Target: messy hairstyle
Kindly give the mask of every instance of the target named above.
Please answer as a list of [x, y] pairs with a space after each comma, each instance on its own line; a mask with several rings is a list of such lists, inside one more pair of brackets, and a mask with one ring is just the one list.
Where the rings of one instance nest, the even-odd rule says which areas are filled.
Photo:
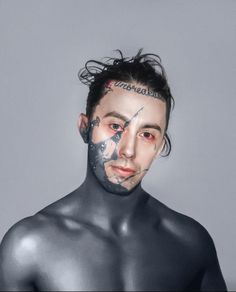
[[89, 86], [89, 90], [86, 107], [86, 114], [90, 120], [91, 119], [96, 107], [103, 96], [105, 95], [106, 85], [110, 80], [120, 81], [128, 83], [134, 82], [147, 87], [155, 93], [154, 98], [158, 98], [166, 103], [166, 125], [164, 138], [165, 140], [165, 144], [162, 152], [163, 156], [168, 156], [171, 151], [171, 142], [167, 132], [171, 110], [174, 105], [174, 100], [169, 87], [166, 74], [163, 66], [162, 66], [160, 57], [155, 54], [142, 54], [142, 49], [140, 49], [137, 54], [133, 57], [128, 58], [123, 56], [123, 53], [119, 50], [115, 51], [120, 55], [116, 58], [106, 58], [104, 62], [93, 60], [87, 61], [84, 68], [79, 71], [78, 76], [81, 82]]

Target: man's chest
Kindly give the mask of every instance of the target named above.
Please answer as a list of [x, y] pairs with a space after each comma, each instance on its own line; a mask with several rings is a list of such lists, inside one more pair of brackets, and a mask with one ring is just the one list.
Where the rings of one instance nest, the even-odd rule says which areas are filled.
[[164, 234], [155, 234], [149, 231], [149, 236], [143, 234], [139, 234], [129, 237], [117, 242], [112, 239], [92, 233], [86, 233], [78, 239], [76, 236], [66, 237], [54, 242], [54, 247], [51, 245], [43, 251], [36, 285], [39, 290], [55, 290], [59, 291], [72, 290], [98, 291], [113, 290], [125, 291], [136, 290], [184, 290], [193, 279], [196, 272], [191, 261], [188, 256], [183, 247]]

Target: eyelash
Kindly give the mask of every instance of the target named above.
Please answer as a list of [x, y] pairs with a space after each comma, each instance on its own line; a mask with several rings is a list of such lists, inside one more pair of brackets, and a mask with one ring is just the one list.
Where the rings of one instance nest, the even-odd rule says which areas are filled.
[[[109, 126], [111, 129], [112, 130], [116, 132], [117, 132], [119, 128], [123, 129], [121, 131], [125, 130], [124, 129], [124, 128], [120, 126], [120, 125], [116, 123], [111, 123], [113, 124], [109, 124]], [[142, 137], [145, 139], [149, 141], [150, 141], [154, 140], [155, 136], [148, 132], [142, 132], [141, 134], [147, 133], [151, 136], [149, 137]], [[112, 127], [113, 125], [117, 125], [118, 127], [118, 129], [113, 129]]]

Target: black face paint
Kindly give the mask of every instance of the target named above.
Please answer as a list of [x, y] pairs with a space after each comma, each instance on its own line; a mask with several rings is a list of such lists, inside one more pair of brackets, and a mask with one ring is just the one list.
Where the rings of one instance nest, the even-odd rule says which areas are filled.
[[88, 149], [88, 155], [89, 165], [92, 171], [101, 184], [107, 191], [112, 192], [118, 194], [125, 194], [129, 191], [128, 190], [119, 184], [115, 184], [108, 180], [108, 178], [105, 171], [105, 167], [104, 164], [109, 161], [112, 160], [117, 160], [118, 158], [117, 152], [115, 148], [112, 154], [109, 158], [105, 158], [104, 154], [103, 154], [106, 149], [107, 145], [107, 144], [111, 139], [117, 145], [120, 140], [122, 131], [117, 132], [115, 135], [108, 139], [98, 143], [93, 143], [92, 140], [92, 136], [93, 128], [91, 124], [91, 128]]
[[[134, 177], [143, 172], [149, 170], [147, 169], [141, 171], [123, 179], [117, 180], [117, 184], [110, 181], [111, 177], [108, 177], [105, 171], [105, 163], [109, 161], [116, 160], [118, 159], [117, 146], [121, 138], [123, 131], [118, 131], [111, 137], [98, 143], [92, 143], [92, 136], [94, 127], [99, 126], [100, 120], [98, 116], [96, 119], [90, 122], [89, 130], [88, 155], [89, 165], [91, 169], [95, 176], [103, 187], [108, 191], [121, 195], [125, 195], [130, 194], [131, 190], [124, 187], [121, 184], [129, 179]], [[115, 143], [115, 147], [113, 153], [108, 157], [105, 156], [104, 153], [108, 145], [111, 141]], [[130, 123], [139, 113], [144, 107], [142, 107], [130, 120], [125, 122], [124, 128], [128, 127]], [[137, 187], [140, 183], [135, 186], [132, 190]]]
[[95, 120], [91, 121], [90, 125], [93, 129], [94, 126], [97, 126], [98, 127], [100, 123], [100, 118], [97, 116]]
[[87, 143], [89, 142], [89, 134], [91, 126], [93, 128], [95, 126], [99, 126], [100, 121], [99, 117], [95, 117], [97, 118], [91, 122], [86, 128], [80, 129], [80, 133], [82, 137], [84, 142]]

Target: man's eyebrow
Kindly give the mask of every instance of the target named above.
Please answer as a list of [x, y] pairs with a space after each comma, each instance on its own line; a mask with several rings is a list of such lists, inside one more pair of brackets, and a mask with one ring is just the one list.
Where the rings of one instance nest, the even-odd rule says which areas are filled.
[[124, 121], [125, 122], [129, 121], [129, 118], [115, 111], [111, 111], [113, 112], [109, 112], [103, 116], [103, 118], [110, 117], [115, 117], [120, 119]]
[[141, 128], [150, 128], [158, 130], [161, 134], [162, 132], [162, 131], [161, 127], [157, 124], [145, 124], [144, 126], [143, 124]]

